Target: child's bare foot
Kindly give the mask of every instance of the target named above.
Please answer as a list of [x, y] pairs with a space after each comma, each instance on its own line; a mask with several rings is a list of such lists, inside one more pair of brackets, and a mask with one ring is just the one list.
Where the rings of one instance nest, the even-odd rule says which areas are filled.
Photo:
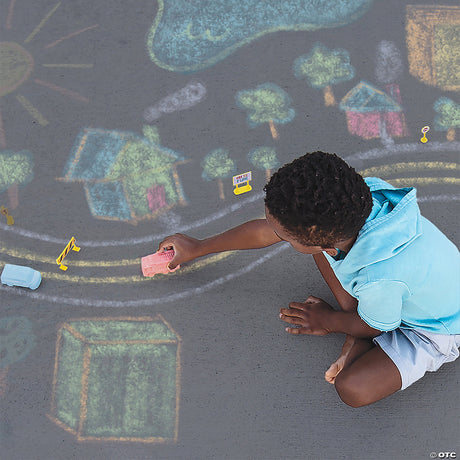
[[325, 374], [325, 378], [329, 383], [334, 384], [337, 376], [341, 371], [344, 367], [347, 362], [347, 358], [348, 358], [353, 347], [357, 340], [356, 338], [349, 335], [347, 335], [339, 357], [328, 369]]
[[325, 378], [329, 383], [334, 384], [337, 376], [343, 369], [345, 366], [349, 366], [357, 359], [372, 348], [374, 347], [372, 340], [362, 339], [347, 335], [339, 357], [328, 369], [325, 374]]

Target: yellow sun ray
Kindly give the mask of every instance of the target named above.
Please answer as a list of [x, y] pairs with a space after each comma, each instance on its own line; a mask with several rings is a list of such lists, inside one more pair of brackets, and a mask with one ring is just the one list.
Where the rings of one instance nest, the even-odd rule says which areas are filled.
[[56, 68], [92, 68], [93, 66], [93, 64], [42, 64], [43, 67]]
[[0, 147], [1, 149], [5, 149], [6, 147], [6, 139], [4, 130], [3, 125], [3, 120], [1, 110], [0, 111]]
[[[53, 2], [54, 6], [50, 5], [43, 9], [43, 15], [37, 24], [32, 23], [29, 30], [33, 29], [22, 44], [6, 41], [0, 42], [0, 56], [1, 78], [0, 97], [13, 93], [19, 103], [29, 114], [36, 123], [43, 127], [51, 124], [40, 110], [24, 95], [16, 91], [26, 82], [31, 82], [59, 93], [69, 98], [79, 101], [89, 103], [90, 99], [74, 91], [62, 87], [50, 82], [37, 79], [30, 78], [35, 66], [34, 60], [30, 52], [23, 46], [32, 42], [48, 23], [59, 8], [65, 3], [59, 0]], [[1, 18], [2, 26], [7, 30], [12, 29], [17, 13], [16, 8], [18, 4], [16, 0], [5, 0], [9, 3], [7, 11]], [[94, 64], [81, 63], [51, 62], [40, 63], [43, 68], [70, 69], [92, 69]], [[99, 24], [94, 24], [66, 34], [44, 46], [46, 48], [50, 48], [64, 41], [90, 30], [97, 28]], [[7, 142], [3, 116], [7, 115], [0, 113], [0, 149], [5, 149]]]
[[34, 82], [39, 85], [47, 88], [57, 92], [70, 98], [84, 102], [89, 102], [89, 99], [85, 97], [74, 91], [69, 90], [61, 87], [52, 83], [51, 83], [37, 79], [34, 79]]
[[42, 126], [46, 126], [50, 123], [49, 122], [41, 113], [38, 109], [34, 107], [30, 101], [25, 97], [21, 95], [17, 94], [16, 98], [19, 102], [38, 123]]
[[11, 29], [13, 15], [14, 13], [15, 0], [11, 0], [8, 11], [7, 19], [6, 24], [6, 29], [9, 30]]
[[23, 43], [28, 43], [35, 37], [45, 24], [59, 7], [62, 4], [60, 3], [61, 2], [57, 3], [53, 9], [49, 11], [49, 12], [36, 27], [33, 31], [26, 39]]
[[50, 43], [45, 46], [45, 48], [50, 48], [55, 46], [63, 41], [71, 38], [84, 32], [98, 27], [99, 25], [97, 24], [81, 29], [70, 34], [66, 36], [60, 38], [55, 41]]

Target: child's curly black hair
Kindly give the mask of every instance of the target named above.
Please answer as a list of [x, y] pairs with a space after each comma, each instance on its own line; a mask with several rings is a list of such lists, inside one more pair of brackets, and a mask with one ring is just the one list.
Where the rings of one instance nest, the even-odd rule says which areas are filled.
[[372, 209], [372, 197], [369, 188], [362, 177], [356, 171], [337, 155], [317, 151], [305, 155], [282, 167], [274, 174], [264, 188], [266, 193], [265, 204], [270, 214], [297, 240], [303, 244], [310, 246], [333, 247], [334, 243], [356, 236]]

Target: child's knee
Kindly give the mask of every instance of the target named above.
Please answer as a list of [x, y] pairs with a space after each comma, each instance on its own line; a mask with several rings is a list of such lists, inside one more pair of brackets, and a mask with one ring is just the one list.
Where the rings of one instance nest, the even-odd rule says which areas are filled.
[[335, 387], [338, 394], [342, 401], [346, 404], [351, 407], [356, 408], [364, 406], [368, 404], [363, 396], [364, 396], [365, 390], [362, 385], [358, 378], [352, 373], [348, 372], [346, 370], [339, 373], [336, 378], [335, 383]]

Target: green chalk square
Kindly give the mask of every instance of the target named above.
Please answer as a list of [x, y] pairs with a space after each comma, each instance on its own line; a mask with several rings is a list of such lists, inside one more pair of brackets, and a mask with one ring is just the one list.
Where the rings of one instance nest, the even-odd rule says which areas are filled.
[[58, 342], [53, 399], [54, 406], [53, 417], [81, 439], [101, 439], [155, 442], [169, 441], [177, 439], [179, 383], [179, 337], [160, 319], [142, 318], [135, 321], [131, 319], [118, 320], [114, 319], [78, 320], [66, 322], [61, 328]]
[[165, 323], [157, 321], [135, 321], [127, 319], [125, 320], [89, 320], [81, 320], [69, 321], [67, 324], [74, 330], [83, 336], [88, 343], [99, 341], [109, 341], [113, 342], [120, 341], [147, 341], [162, 340], [167, 341], [176, 339], [175, 334], [169, 329]]
[[81, 384], [83, 369], [84, 344], [70, 333], [68, 330], [63, 329], [61, 333], [59, 359], [59, 365], [57, 368], [57, 374], [55, 390], [56, 417], [71, 429], [77, 430], [80, 418], [80, 412]]
[[434, 28], [433, 38], [435, 51], [434, 67], [436, 79], [436, 83], [440, 86], [447, 87], [455, 87], [460, 85], [460, 61], [458, 57], [458, 51], [460, 48], [460, 25], [456, 24], [436, 24]]
[[115, 345], [99, 345], [91, 346], [91, 362], [88, 382], [87, 413], [80, 435], [95, 437], [127, 437], [144, 438], [149, 437], [174, 438], [176, 411], [176, 362], [177, 344], [171, 344], [117, 344]]

